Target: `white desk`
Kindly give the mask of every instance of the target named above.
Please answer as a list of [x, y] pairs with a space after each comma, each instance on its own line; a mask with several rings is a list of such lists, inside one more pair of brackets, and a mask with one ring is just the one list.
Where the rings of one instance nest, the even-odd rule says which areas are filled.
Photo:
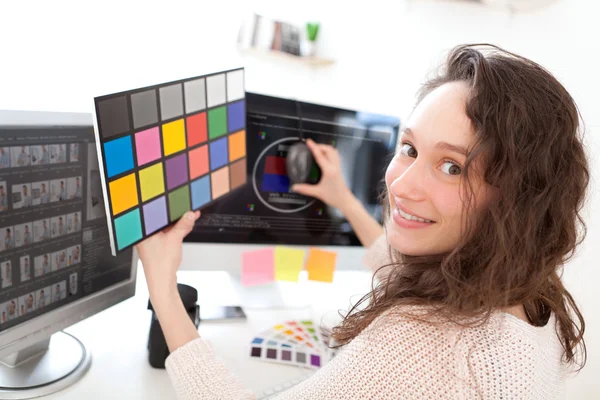
[[[130, 400], [175, 399], [166, 370], [153, 369], [148, 362], [147, 342], [151, 313], [147, 309], [148, 294], [143, 273], [140, 266], [136, 296], [65, 330], [82, 340], [92, 353], [92, 366], [86, 375], [73, 386], [43, 399], [77, 400], [84, 399], [125, 399]], [[308, 294], [311, 299], [304, 307], [272, 310], [246, 309], [248, 320], [242, 323], [236, 322], [218, 323], [202, 322], [199, 329], [201, 336], [210, 343], [229, 369], [236, 374], [247, 388], [259, 391], [304, 375], [308, 370], [251, 360], [247, 351], [250, 340], [258, 333], [285, 319], [310, 318], [316, 321], [336, 321], [339, 308], [347, 309], [351, 299], [355, 301], [370, 288], [371, 274], [367, 272], [337, 272], [333, 284], [316, 282], [282, 283], [284, 290], [306, 298]], [[210, 299], [213, 304], [236, 304], [237, 300], [228, 275], [220, 273], [189, 271], [179, 271], [179, 282], [191, 285], [198, 289], [200, 305]]]

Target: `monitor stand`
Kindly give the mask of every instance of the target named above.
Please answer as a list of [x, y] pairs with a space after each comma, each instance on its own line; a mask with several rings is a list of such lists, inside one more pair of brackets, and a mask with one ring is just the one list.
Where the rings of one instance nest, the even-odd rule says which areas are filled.
[[47, 339], [10, 355], [4, 359], [0, 359], [0, 399], [30, 399], [51, 394], [70, 386], [79, 380], [87, 371], [91, 364], [91, 353], [77, 338], [64, 332], [58, 332]]

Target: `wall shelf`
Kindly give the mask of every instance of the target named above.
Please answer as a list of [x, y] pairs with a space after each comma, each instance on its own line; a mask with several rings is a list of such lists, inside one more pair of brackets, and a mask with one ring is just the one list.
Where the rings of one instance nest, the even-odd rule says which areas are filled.
[[312, 66], [325, 66], [334, 64], [335, 60], [326, 58], [298, 56], [279, 51], [274, 51], [251, 48], [239, 48], [240, 52], [245, 56], [249, 56], [267, 59], [289, 61]]

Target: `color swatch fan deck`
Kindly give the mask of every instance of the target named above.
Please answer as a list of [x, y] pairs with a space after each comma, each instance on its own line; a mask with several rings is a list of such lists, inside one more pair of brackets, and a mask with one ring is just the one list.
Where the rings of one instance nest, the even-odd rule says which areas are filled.
[[97, 143], [102, 170], [102, 179], [113, 255], [137, 243], [175, 222], [187, 211], [200, 209], [247, 183], [244, 70], [240, 68], [132, 90], [95, 98], [95, 112], [94, 119]]
[[322, 367], [334, 357], [337, 352], [335, 348], [330, 347], [331, 342], [328, 334], [319, 329], [312, 320], [291, 320], [273, 326], [253, 338], [250, 344], [249, 353], [251, 359], [286, 365], [291, 365], [311, 369], [318, 369]]

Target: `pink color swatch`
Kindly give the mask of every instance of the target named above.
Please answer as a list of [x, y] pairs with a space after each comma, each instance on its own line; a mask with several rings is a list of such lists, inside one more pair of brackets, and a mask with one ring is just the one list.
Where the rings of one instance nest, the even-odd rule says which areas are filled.
[[137, 165], [140, 166], [161, 158], [160, 136], [158, 126], [150, 129], [139, 132], [135, 135], [135, 141], [137, 160]]
[[242, 258], [242, 262], [241, 281], [243, 286], [249, 286], [270, 283], [274, 281], [274, 254], [273, 249], [268, 248], [259, 250], [243, 253]]

